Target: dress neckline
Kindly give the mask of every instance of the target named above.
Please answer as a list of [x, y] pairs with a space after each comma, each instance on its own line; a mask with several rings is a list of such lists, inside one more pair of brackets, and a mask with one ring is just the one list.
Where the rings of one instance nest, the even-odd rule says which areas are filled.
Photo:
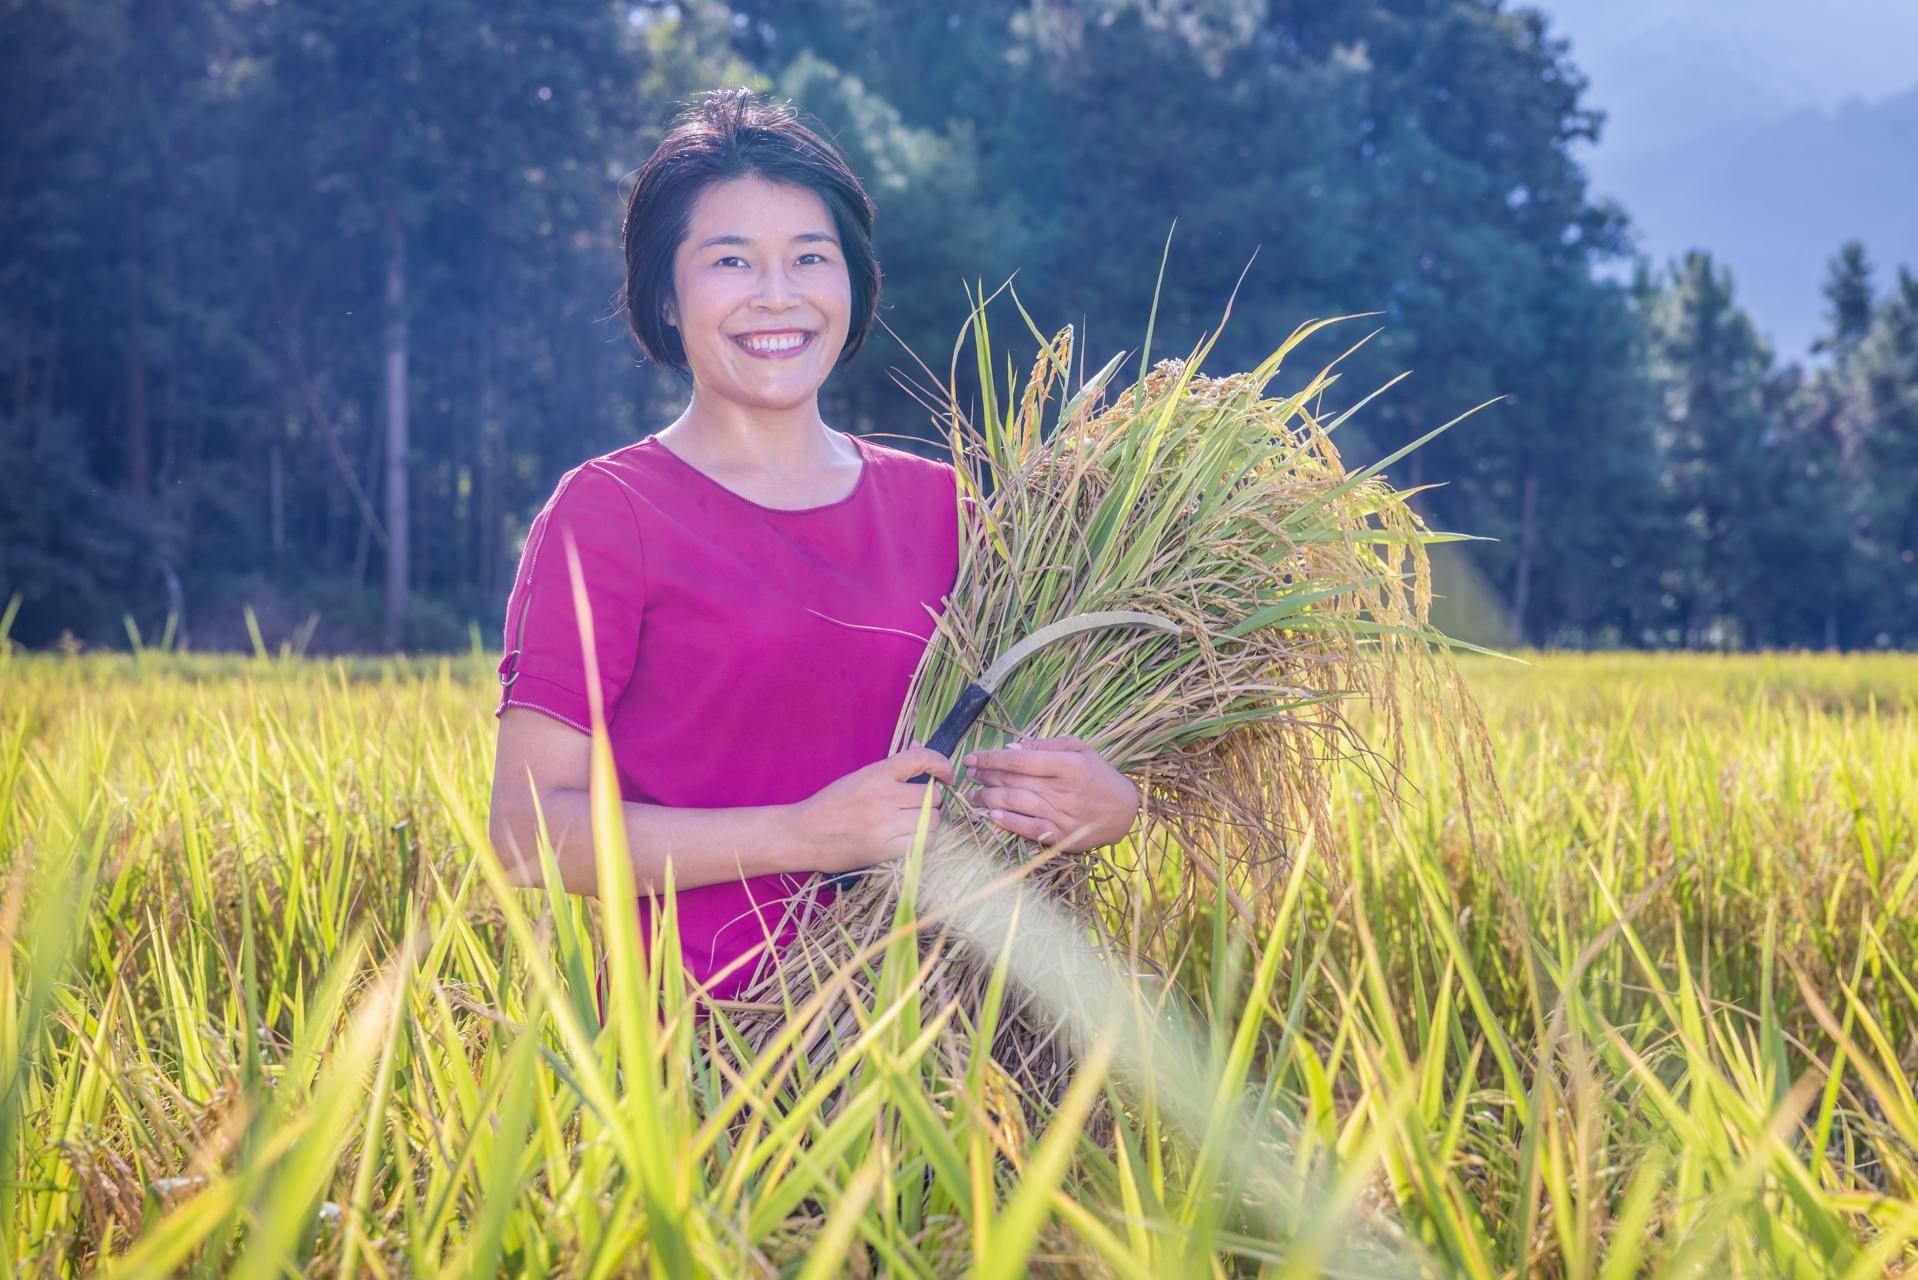
[[860, 472], [852, 489], [842, 498], [817, 506], [797, 508], [781, 508], [759, 503], [733, 490], [679, 456], [658, 439], [657, 434], [647, 436], [641, 444], [651, 444], [677, 465], [732, 499], [762, 512], [779, 515], [808, 515], [835, 509], [853, 501], [866, 487], [869, 474], [873, 468], [873, 460], [862, 437], [836, 428], [827, 428], [838, 434], [846, 436], [853, 444], [861, 460]]

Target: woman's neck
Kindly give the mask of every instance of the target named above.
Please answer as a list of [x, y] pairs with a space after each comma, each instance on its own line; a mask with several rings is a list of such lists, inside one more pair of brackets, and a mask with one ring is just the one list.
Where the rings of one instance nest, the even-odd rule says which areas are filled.
[[681, 457], [710, 469], [741, 475], [798, 477], [828, 471], [858, 459], [848, 443], [819, 416], [816, 396], [807, 404], [780, 411], [749, 410], [737, 405], [708, 406], [700, 403], [697, 392], [685, 412], [656, 434]]

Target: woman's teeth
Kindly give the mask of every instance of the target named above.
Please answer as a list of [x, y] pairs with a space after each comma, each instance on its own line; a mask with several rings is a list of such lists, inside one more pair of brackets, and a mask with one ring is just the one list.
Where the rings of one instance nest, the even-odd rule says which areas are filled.
[[809, 344], [812, 333], [783, 335], [767, 338], [742, 337], [734, 339], [744, 348], [757, 355], [774, 357], [795, 352]]

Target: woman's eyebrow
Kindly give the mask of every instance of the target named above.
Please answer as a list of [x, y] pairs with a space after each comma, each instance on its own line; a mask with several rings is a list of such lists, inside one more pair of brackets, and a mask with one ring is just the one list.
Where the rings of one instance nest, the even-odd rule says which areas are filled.
[[[751, 246], [756, 242], [750, 238], [734, 234], [726, 234], [710, 237], [696, 246], [696, 251], [717, 245]], [[811, 242], [826, 242], [838, 245], [836, 237], [826, 233], [814, 231], [795, 234], [791, 239], [792, 243]]]

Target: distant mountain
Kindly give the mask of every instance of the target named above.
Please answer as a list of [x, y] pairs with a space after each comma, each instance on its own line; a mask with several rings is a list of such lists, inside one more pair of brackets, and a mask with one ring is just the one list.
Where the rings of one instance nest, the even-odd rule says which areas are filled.
[[1709, 249], [1732, 266], [1742, 300], [1785, 359], [1802, 354], [1819, 328], [1824, 263], [1848, 236], [1863, 239], [1883, 282], [1901, 260], [1918, 269], [1918, 4], [1911, 0], [1648, 0], [1513, 0], [1548, 14], [1552, 35], [1570, 37], [1570, 58], [1590, 82], [1583, 101], [1607, 114], [1597, 146], [1574, 149], [1591, 174], [1595, 193], [1617, 198], [1634, 218], [1641, 247], [1660, 260], [1695, 246]]
[[1545, 11], [1554, 35], [1570, 36], [1573, 61], [1591, 79], [1590, 103], [1609, 112], [1603, 147], [1628, 150], [1741, 117], [1759, 121], [1811, 106], [1834, 108], [1851, 97], [1873, 102], [1918, 86], [1918, 4], [1902, 0], [1678, 0], [1511, 0], [1511, 4]]
[[1883, 282], [1900, 261], [1918, 269], [1918, 88], [1875, 103], [1847, 103], [1835, 110], [1800, 109], [1768, 119], [1738, 118], [1696, 131], [1680, 130], [1669, 145], [1600, 150], [1588, 159], [1596, 193], [1616, 197], [1632, 215], [1642, 248], [1660, 262], [1693, 247], [1706, 247], [1731, 267], [1741, 299], [1782, 358], [1802, 357], [1821, 325], [1822, 298], [1818, 291], [1826, 261], [1848, 237], [1863, 240]]
[[[1586, 102], [1606, 112], [1601, 151], [1630, 151], [1682, 141], [1714, 128], [1744, 120], [1766, 119], [1822, 104], [1818, 83], [1804, 64], [1747, 31], [1717, 29], [1695, 20], [1639, 11], [1636, 25], [1608, 30], [1603, 44], [1580, 35], [1574, 37], [1572, 60], [1591, 80]], [[1629, 11], [1619, 11], [1612, 20], [1622, 22]]]

